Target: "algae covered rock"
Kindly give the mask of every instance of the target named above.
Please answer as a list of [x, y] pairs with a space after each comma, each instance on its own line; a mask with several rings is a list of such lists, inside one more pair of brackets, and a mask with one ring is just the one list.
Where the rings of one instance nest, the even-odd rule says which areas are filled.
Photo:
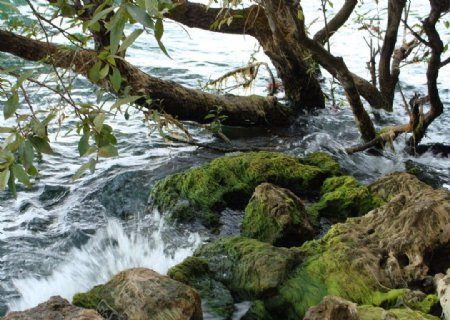
[[[300, 248], [304, 261], [278, 291], [278, 296], [264, 302], [270, 312], [282, 315], [283, 319], [297, 319], [303, 316], [309, 307], [318, 304], [326, 294], [339, 296], [360, 304], [392, 306], [408, 294], [408, 290], [404, 289], [408, 283], [419, 283], [426, 277], [434, 262], [430, 258], [450, 241], [450, 192], [445, 190], [436, 190], [417, 181], [413, 183], [421, 184], [421, 188], [414, 193], [400, 193], [384, 206], [373, 210], [363, 217], [348, 219], [345, 224], [337, 224], [321, 239], [307, 242]], [[416, 302], [410, 306], [420, 308], [427, 303]], [[386, 288], [400, 288], [387, 292]]]
[[388, 201], [394, 197], [398, 194], [403, 193], [409, 196], [414, 194], [418, 192], [423, 188], [430, 188], [429, 186], [422, 182], [413, 175], [408, 173], [400, 173], [396, 172], [384, 176], [380, 178], [369, 186], [369, 189], [371, 192], [376, 194], [386, 201]]
[[288, 278], [292, 270], [299, 262], [300, 257], [297, 250], [275, 247], [259, 241], [242, 237], [230, 237], [228, 238], [223, 238], [214, 242], [203, 245], [194, 253], [195, 256], [203, 258], [208, 262], [209, 268], [213, 275], [215, 280], [222, 282], [236, 296], [243, 299], [253, 299], [258, 298], [273, 291]]
[[367, 187], [362, 185], [352, 176], [342, 176], [340, 177], [332, 177], [325, 180], [321, 190], [322, 196], [319, 201], [312, 206], [309, 210], [310, 213], [318, 217], [326, 217], [340, 221], [344, 221], [348, 217], [355, 217], [363, 215], [371, 210], [385, 203], [378, 195], [371, 193]]
[[323, 171], [327, 173], [331, 176], [337, 176], [341, 175], [341, 170], [340, 166], [331, 156], [324, 152], [316, 152], [306, 155], [301, 161], [302, 163], [313, 166], [319, 167]]
[[234, 303], [233, 298], [229, 290], [220, 282], [214, 279], [214, 274], [210, 272], [208, 264], [206, 260], [202, 258], [192, 256], [187, 258], [181, 263], [169, 269], [168, 276], [173, 279], [184, 283], [196, 289], [200, 294], [203, 305], [204, 312], [226, 319], [230, 319], [234, 311]]
[[68, 301], [58, 296], [55, 296], [50, 298], [47, 302], [42, 303], [35, 307], [24, 311], [10, 313], [0, 319], [9, 320], [58, 320], [62, 319], [71, 320], [100, 320], [105, 319], [96, 312], [98, 311], [81, 308], [71, 305]]
[[121, 319], [123, 318], [137, 320], [151, 319], [160, 320], [173, 319], [202, 320], [202, 313], [199, 294], [196, 291], [188, 286], [161, 275], [149, 269], [139, 268], [124, 271], [114, 276], [110, 281], [103, 285], [96, 286], [88, 292], [76, 294], [73, 299], [73, 304], [86, 308], [90, 308], [95, 307], [100, 314], [110, 319]]
[[241, 235], [246, 237], [255, 239], [272, 244], [276, 246], [282, 246], [286, 247], [297, 246], [314, 237], [314, 230], [311, 224], [306, 210], [300, 199], [293, 193], [286, 189], [278, 187], [268, 183], [263, 183], [257, 187], [249, 203], [246, 208], [241, 228]]
[[242, 320], [273, 320], [274, 318], [270, 315], [266, 309], [265, 310], [264, 303], [260, 300], [255, 300], [257, 301], [253, 301], [249, 309], [246, 313], [241, 319]]
[[357, 310], [358, 310], [359, 319], [362, 320], [438, 320], [441, 318], [431, 315], [422, 313], [422, 312], [414, 310], [407, 308], [392, 308], [388, 310], [378, 307], [366, 305], [362, 306], [359, 306]]
[[360, 318], [357, 311], [356, 304], [341, 298], [333, 296], [327, 296], [323, 298], [320, 304], [310, 308], [303, 319], [308, 320], [360, 320]]
[[219, 223], [219, 211], [225, 207], [238, 208], [244, 208], [256, 187], [264, 181], [288, 188], [296, 194], [310, 194], [319, 189], [324, 179], [331, 175], [329, 171], [323, 170], [319, 167], [303, 164], [296, 158], [276, 152], [250, 152], [225, 156], [214, 160], [207, 165], [169, 176], [157, 183], [152, 190], [150, 198], [159, 209], [169, 212], [169, 218], [174, 221], [190, 221], [198, 218], [205, 226], [212, 228], [217, 227]]

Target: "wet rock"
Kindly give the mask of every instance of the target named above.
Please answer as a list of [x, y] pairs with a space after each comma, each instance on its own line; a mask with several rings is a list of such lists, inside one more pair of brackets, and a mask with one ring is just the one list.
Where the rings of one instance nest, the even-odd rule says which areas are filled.
[[309, 309], [304, 318], [302, 319], [306, 320], [360, 320], [360, 318], [357, 311], [356, 304], [341, 298], [333, 296], [327, 296], [323, 298], [320, 304]]
[[139, 268], [124, 271], [114, 276], [110, 281], [103, 285], [96, 286], [88, 292], [76, 294], [73, 299], [73, 304], [87, 308], [94, 308], [101, 314], [109, 319], [118, 319], [139, 320], [150, 319], [159, 320], [174, 319], [181, 320], [185, 319], [202, 320], [202, 312], [200, 302], [200, 297], [196, 291], [188, 286], [161, 275], [149, 269]]
[[[194, 256], [207, 263], [208, 268], [213, 279], [222, 283], [231, 291], [234, 297], [245, 300], [248, 299], [253, 300], [273, 292], [282, 283], [288, 278], [292, 270], [300, 262], [300, 257], [297, 250], [277, 247], [252, 239], [240, 237], [230, 237], [221, 239], [211, 243], [205, 244], [195, 251]], [[192, 271], [193, 267], [185, 263], [181, 263], [182, 269], [179, 265], [175, 267], [180, 274], [174, 279], [180, 279], [184, 276], [188, 278], [197, 271]]]
[[255, 300], [251, 305], [249, 309], [245, 315], [240, 319], [243, 320], [270, 320], [274, 319], [268, 312], [265, 308], [264, 303], [259, 300]]
[[163, 211], [170, 212], [169, 220], [184, 222], [198, 219], [206, 226], [213, 230], [218, 228], [220, 218], [217, 212], [226, 207], [230, 207], [234, 209], [243, 209], [248, 202], [256, 186], [264, 182], [273, 183], [281, 187], [287, 187], [296, 194], [312, 194], [318, 189], [325, 178], [331, 175], [330, 170], [323, 170], [318, 167], [303, 164], [297, 159], [277, 152], [252, 152], [222, 157], [214, 160], [207, 165], [189, 170], [183, 173], [172, 175], [158, 182], [150, 193], [153, 204]]
[[428, 166], [408, 159], [405, 163], [405, 168], [407, 172], [417, 177], [421, 181], [435, 188], [439, 188], [443, 186], [444, 182], [436, 171], [436, 169], [431, 168]]
[[331, 156], [324, 152], [315, 152], [305, 156], [301, 161], [302, 163], [313, 166], [319, 167], [322, 171], [327, 172], [331, 176], [337, 176], [341, 175], [341, 170], [340, 166]]
[[38, 199], [42, 203], [44, 208], [49, 209], [58, 204], [61, 203], [62, 200], [68, 196], [70, 192], [70, 188], [68, 187], [56, 185], [45, 185], [43, 190]]
[[[412, 176], [400, 174], [381, 179], [383, 183], [378, 182], [387, 198], [391, 198], [389, 203], [368, 213], [362, 217], [348, 219], [345, 224], [335, 224], [323, 238], [305, 243], [300, 249], [304, 261], [291, 275], [279, 290], [278, 295], [265, 302], [269, 312], [280, 315], [284, 319], [297, 319], [303, 316], [308, 308], [319, 303], [325, 295], [333, 295], [342, 297], [357, 303], [384, 307], [393, 306], [400, 301], [409, 302], [404, 298], [409, 294], [408, 283], [424, 280], [428, 276], [433, 260], [426, 258], [446, 246], [450, 240], [450, 192], [445, 190], [436, 190], [422, 183]], [[424, 301], [416, 301], [409, 306], [428, 313], [430, 305], [426, 302], [436, 300], [432, 297], [424, 295]], [[403, 181], [411, 182], [409, 186], [402, 185]], [[392, 180], [392, 185], [387, 184], [385, 180]], [[391, 291], [385, 288], [399, 288]]]
[[423, 188], [429, 188], [429, 186], [419, 180], [415, 176], [408, 173], [400, 173], [396, 172], [384, 176], [380, 178], [369, 186], [369, 190], [374, 193], [381, 197], [383, 200], [388, 201], [397, 195], [403, 193], [407, 196], [411, 196], [418, 192]]
[[248, 237], [272, 244], [276, 246], [281, 246], [285, 247], [298, 246], [314, 237], [314, 229], [310, 222], [306, 209], [300, 199], [293, 193], [286, 189], [278, 187], [268, 183], [263, 183], [257, 187], [249, 203], [246, 208], [241, 229], [242, 236]]
[[380, 307], [376, 307], [367, 305], [359, 306], [347, 300], [334, 296], [327, 296], [316, 306], [310, 308], [303, 319], [306, 320], [437, 320], [440, 318], [407, 308], [396, 307], [386, 310]]
[[443, 313], [445, 319], [450, 319], [450, 269], [448, 269], [446, 275], [442, 274], [438, 274], [435, 276], [435, 280], [436, 290], [438, 294]]
[[69, 320], [100, 320], [104, 319], [94, 310], [85, 309], [71, 305], [68, 301], [58, 296], [50, 298], [47, 302], [40, 304], [34, 308], [19, 312], [12, 312], [0, 319], [9, 320], [58, 320], [62, 319]]
[[352, 176], [343, 176], [339, 177], [332, 177], [325, 180], [321, 190], [322, 196], [319, 201], [309, 208], [310, 214], [317, 217], [316, 219], [325, 217], [337, 221], [344, 221], [348, 217], [355, 217], [364, 215], [371, 210], [380, 206], [385, 203], [377, 194], [372, 194], [367, 187], [362, 185]]
[[192, 256], [187, 258], [181, 263], [169, 269], [168, 274], [169, 277], [175, 280], [186, 284], [196, 289], [200, 294], [204, 311], [218, 317], [227, 319], [231, 318], [234, 311], [234, 303], [233, 298], [229, 290], [220, 282], [214, 279], [214, 274], [210, 271], [209, 266], [206, 260], [202, 258]]

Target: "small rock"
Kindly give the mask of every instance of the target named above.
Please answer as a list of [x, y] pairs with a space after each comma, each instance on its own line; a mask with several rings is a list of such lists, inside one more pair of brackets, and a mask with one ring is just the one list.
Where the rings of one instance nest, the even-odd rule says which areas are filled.
[[321, 303], [309, 309], [304, 318], [304, 320], [360, 320], [360, 318], [357, 311], [356, 304], [341, 298], [334, 296], [327, 296], [323, 298]]

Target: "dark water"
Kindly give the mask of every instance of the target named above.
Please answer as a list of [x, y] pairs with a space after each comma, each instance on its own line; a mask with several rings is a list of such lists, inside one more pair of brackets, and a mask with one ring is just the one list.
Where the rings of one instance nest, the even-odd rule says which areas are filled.
[[[120, 157], [101, 161], [95, 173], [73, 182], [71, 177], [84, 159], [78, 157], [76, 146], [79, 138], [76, 134], [60, 135], [53, 143], [56, 155], [44, 157], [39, 164], [41, 174], [30, 189], [19, 188], [18, 198], [13, 200], [7, 192], [0, 193], [0, 316], [9, 308], [16, 310], [31, 307], [56, 294], [70, 299], [74, 293], [88, 289], [124, 269], [135, 266], [148, 267], [162, 273], [191, 253], [206, 235], [190, 231], [189, 225], [176, 229], [166, 226], [158, 213], [145, 214], [148, 193], [153, 183], [166, 175], [205, 163], [222, 154], [192, 147], [165, 143], [156, 132], [150, 132], [143, 123], [139, 114], [132, 115], [128, 122], [120, 116], [107, 120], [116, 130], [119, 141]], [[292, 127], [277, 130], [257, 129], [233, 129], [229, 135], [237, 146], [268, 147], [297, 156], [320, 150], [333, 154], [345, 170], [367, 184], [387, 172], [404, 171], [407, 160], [422, 165], [440, 186], [450, 188], [450, 165], [448, 159], [427, 153], [419, 157], [412, 157], [402, 152], [403, 138], [398, 139], [393, 150], [380, 157], [362, 153], [350, 157], [345, 154], [344, 148], [359, 142], [352, 115], [344, 105], [340, 111], [329, 108], [314, 115], [301, 116]], [[246, 63], [255, 47], [255, 41], [249, 37], [213, 34], [199, 30], [189, 29], [189, 36], [176, 24], [167, 24], [164, 39], [173, 61], [161, 55], [150, 36], [142, 37], [130, 53], [130, 61], [150, 73], [194, 87]], [[450, 142], [449, 123], [450, 93], [444, 85], [450, 81], [447, 68], [441, 71], [440, 85], [446, 113], [432, 125], [425, 142]], [[348, 63], [356, 72], [366, 76], [364, 52], [349, 52], [348, 41], [359, 42], [351, 25], [341, 35], [346, 41], [335, 40], [335, 48], [344, 54], [351, 53]], [[403, 70], [411, 90], [424, 91], [423, 66]], [[31, 98], [43, 107], [51, 105], [55, 97], [42, 90], [30, 86]], [[403, 108], [399, 107], [392, 115], [383, 114], [379, 126], [404, 122]], [[86, 98], [95, 99], [92, 90], [83, 79], [76, 79], [80, 87], [74, 94], [76, 99]], [[230, 212], [227, 216], [225, 234], [232, 234], [239, 221], [239, 212]], [[268, 76], [262, 74], [253, 91], [263, 95]], [[212, 137], [198, 129], [191, 128], [193, 134], [204, 142], [215, 141]], [[11, 64], [24, 62], [7, 55], [0, 54], [1, 63]], [[68, 122], [61, 130], [66, 131], [73, 123]], [[260, 59], [268, 61], [262, 54], [257, 54]], [[25, 68], [32, 68], [30, 64], [25, 63]], [[2, 118], [0, 126], [7, 124]], [[5, 137], [0, 134], [0, 143]]]

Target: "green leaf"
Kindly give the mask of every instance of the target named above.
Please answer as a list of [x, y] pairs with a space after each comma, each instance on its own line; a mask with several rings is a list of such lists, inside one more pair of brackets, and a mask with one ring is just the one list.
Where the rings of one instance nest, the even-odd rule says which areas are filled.
[[161, 41], [157, 41], [157, 42], [159, 46], [159, 47], [164, 54], [168, 57], [171, 58], [162, 42]]
[[132, 103], [142, 97], [140, 96], [130, 96], [126, 97], [119, 99], [112, 105], [111, 109], [119, 108], [122, 105]]
[[17, 89], [23, 82], [32, 76], [33, 72], [34, 71], [30, 70], [22, 74], [18, 79], [16, 84], [13, 88], [13, 90]]
[[83, 164], [75, 173], [72, 177], [72, 180], [76, 180], [82, 176], [85, 171], [92, 168], [92, 162], [94, 162], [94, 168], [95, 166], [95, 162], [97, 162], [93, 159], [90, 159], [88, 162]]
[[19, 97], [17, 92], [14, 92], [12, 96], [6, 101], [3, 111], [5, 120], [9, 118], [16, 112], [18, 105], [19, 101]]
[[93, 122], [95, 129], [97, 132], [101, 132], [105, 118], [106, 118], [106, 114], [102, 112], [101, 112], [94, 118]]
[[27, 171], [28, 175], [33, 176], [37, 176], [38, 174], [38, 170], [32, 165]]
[[112, 26], [110, 30], [110, 48], [111, 54], [115, 54], [117, 52], [121, 38], [122, 38], [123, 32], [125, 25], [126, 19], [124, 13], [125, 12], [121, 9], [123, 8], [119, 9], [114, 20], [114, 22], [112, 22]]
[[117, 68], [113, 67], [113, 71], [112, 75], [109, 76], [111, 83], [115, 92], [119, 92], [121, 85], [122, 79], [120, 71]]
[[80, 140], [78, 144], [78, 149], [80, 156], [82, 156], [86, 154], [89, 149], [89, 144], [90, 132], [86, 130], [80, 139]]
[[15, 132], [15, 129], [14, 128], [6, 127], [0, 127], [0, 133], [11, 133]]
[[164, 28], [163, 24], [162, 19], [157, 19], [155, 24], [155, 28], [154, 35], [157, 41], [160, 41], [164, 32]]
[[109, 65], [107, 64], [106, 63], [104, 67], [100, 69], [99, 74], [99, 79], [103, 79], [108, 75], [109, 71]]
[[445, 28], [448, 28], [446, 29], [450, 28], [450, 23], [447, 19], [445, 22], [444, 20], [444, 24]]
[[136, 39], [142, 34], [143, 30], [141, 29], [136, 29], [138, 30], [134, 30], [122, 43], [118, 50], [118, 52], [120, 52], [124, 51], [132, 44], [133, 44]]
[[139, 7], [134, 5], [128, 4], [126, 7], [129, 14], [133, 19], [141, 24], [145, 27], [152, 29], [154, 28], [154, 23], [150, 16], [149, 16], [145, 10]]
[[32, 144], [27, 140], [21, 144], [19, 151], [20, 157], [21, 164], [22, 163], [27, 170], [31, 168], [32, 166], [34, 155], [34, 150]]
[[32, 144], [37, 151], [41, 153], [48, 154], [52, 155], [54, 153], [48, 142], [44, 139], [40, 137], [34, 136], [30, 137], [28, 139]]
[[3, 191], [6, 187], [7, 186], [10, 175], [10, 171], [7, 169], [6, 169], [0, 172], [0, 191]]
[[14, 164], [12, 169], [15, 176], [19, 181], [29, 188], [31, 187], [31, 184], [28, 175], [22, 166], [23, 165], [18, 164]]
[[21, 13], [20, 12], [17, 8], [17, 7], [13, 5], [6, 1], [0, 0], [0, 6], [4, 6], [8, 9], [13, 11], [17, 13]]
[[98, 153], [97, 153], [99, 157], [113, 157], [118, 156], [118, 151], [116, 147], [110, 144], [99, 148]]
[[10, 168], [9, 172], [10, 172], [8, 183], [8, 186], [9, 190], [12, 194], [15, 199], [17, 196], [15, 181], [14, 173]]
[[102, 65], [102, 61], [98, 61], [89, 69], [88, 73], [88, 77], [93, 83], [97, 83], [100, 79], [100, 70]]
[[104, 17], [109, 13], [113, 11], [114, 8], [113, 7], [109, 7], [109, 8], [103, 10], [94, 15], [94, 16], [90, 21], [87, 26], [90, 27]]

